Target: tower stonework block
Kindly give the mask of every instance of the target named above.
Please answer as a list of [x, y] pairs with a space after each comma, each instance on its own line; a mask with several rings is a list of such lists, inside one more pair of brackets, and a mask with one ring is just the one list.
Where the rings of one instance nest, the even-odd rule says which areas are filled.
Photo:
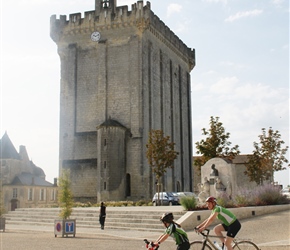
[[57, 45], [61, 63], [60, 124], [60, 136], [59, 171], [65, 168], [70, 170], [73, 194], [76, 200], [128, 200], [151, 199], [156, 189], [154, 176], [146, 158], [146, 146], [149, 130], [154, 129], [161, 129], [176, 143], [175, 150], [180, 152], [173, 169], [168, 170], [163, 179], [163, 191], [192, 191], [192, 149], [190, 81], [190, 73], [195, 65], [195, 51], [187, 47], [152, 11], [150, 2], [136, 1], [129, 12], [128, 6], [117, 6], [117, 0], [95, 0], [95, 10], [85, 12], [83, 17], [79, 12], [68, 16], [60, 16], [58, 20], [55, 15], [50, 18], [50, 36]]

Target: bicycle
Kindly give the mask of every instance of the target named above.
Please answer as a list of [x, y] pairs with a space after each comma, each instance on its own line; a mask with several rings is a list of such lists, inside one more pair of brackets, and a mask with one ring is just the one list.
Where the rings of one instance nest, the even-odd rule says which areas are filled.
[[146, 239], [144, 239], [146, 249], [151, 250], [157, 250], [159, 247], [159, 245], [156, 245], [152, 242], [150, 242]]
[[[203, 236], [203, 240], [201, 241], [194, 241], [190, 243], [190, 249], [195, 249], [195, 250], [199, 249], [204, 250], [218, 250], [218, 249], [214, 244], [214, 242], [209, 238], [221, 238], [218, 236], [209, 234], [210, 230], [208, 229], [206, 229], [203, 231], [199, 233]], [[242, 240], [234, 239], [233, 242], [233, 249], [238, 250], [260, 250], [260, 248], [254, 243], [250, 240]], [[195, 230], [197, 230], [196, 227]]]

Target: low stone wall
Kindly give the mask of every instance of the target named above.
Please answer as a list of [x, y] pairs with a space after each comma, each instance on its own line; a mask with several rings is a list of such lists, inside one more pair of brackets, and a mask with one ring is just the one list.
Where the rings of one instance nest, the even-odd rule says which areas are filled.
[[[283, 205], [261, 206], [246, 207], [236, 208], [230, 208], [229, 210], [233, 212], [239, 220], [254, 217], [252, 216], [257, 216], [288, 210], [290, 209], [290, 204], [285, 204], [287, 205]], [[177, 223], [181, 224], [183, 229], [188, 230], [193, 230], [195, 226], [199, 225], [202, 222], [210, 216], [211, 212], [210, 210], [201, 210], [199, 211], [190, 211], [188, 212], [177, 221]], [[216, 219], [213, 223], [212, 225], [216, 225], [216, 224], [220, 223], [220, 221]]]

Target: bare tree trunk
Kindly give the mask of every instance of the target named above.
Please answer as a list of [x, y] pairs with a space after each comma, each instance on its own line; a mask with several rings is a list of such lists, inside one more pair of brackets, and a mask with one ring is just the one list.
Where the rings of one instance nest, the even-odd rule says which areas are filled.
[[157, 203], [155, 204], [159, 205], [160, 203], [160, 179], [161, 178], [157, 177]]

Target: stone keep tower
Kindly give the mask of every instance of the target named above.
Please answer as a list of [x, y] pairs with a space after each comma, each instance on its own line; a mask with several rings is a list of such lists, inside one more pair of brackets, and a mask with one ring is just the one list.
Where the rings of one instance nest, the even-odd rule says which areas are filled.
[[68, 21], [66, 16], [61, 16], [58, 20], [54, 14], [50, 21], [52, 39], [57, 45], [61, 63], [60, 126], [60, 145], [59, 162], [60, 174], [62, 169], [69, 169], [72, 182], [72, 190], [76, 200], [86, 200], [95, 199], [99, 200], [150, 199], [156, 191], [155, 178], [146, 160], [146, 145], [148, 138], [148, 132], [152, 129], [161, 129], [176, 143], [175, 150], [180, 153], [175, 162], [174, 168], [167, 171], [163, 179], [163, 191], [192, 191], [192, 140], [191, 125], [190, 72], [195, 65], [195, 52], [184, 44], [152, 11], [150, 3], [141, 1], [133, 4], [130, 12], [127, 6], [117, 6], [117, 0], [95, 0], [95, 10], [85, 12], [83, 19], [80, 13], [70, 14]]

